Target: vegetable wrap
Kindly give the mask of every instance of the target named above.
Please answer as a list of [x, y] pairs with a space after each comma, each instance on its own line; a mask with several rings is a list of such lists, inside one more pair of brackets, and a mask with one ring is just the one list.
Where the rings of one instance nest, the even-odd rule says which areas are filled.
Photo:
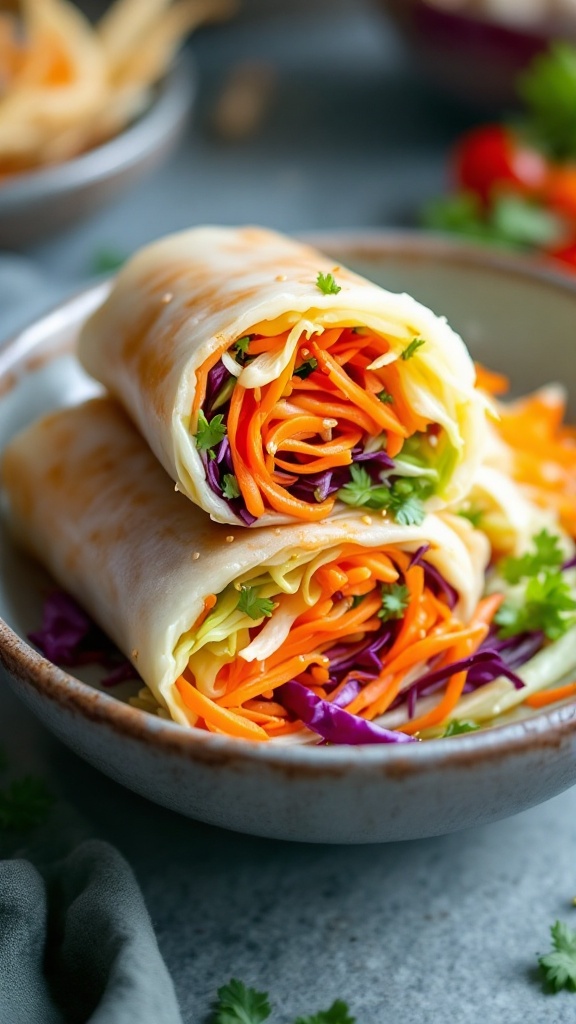
[[235, 531], [213, 521], [178, 492], [119, 405], [107, 396], [47, 416], [18, 435], [5, 450], [2, 466], [4, 495], [11, 523], [19, 541], [45, 564], [62, 587], [77, 599], [131, 661], [163, 710], [184, 725], [256, 740], [361, 743], [407, 740], [406, 730], [386, 730], [375, 721], [387, 709], [403, 701], [414, 680], [431, 666], [448, 665], [470, 653], [486, 632], [477, 615], [489, 550], [485, 537], [459, 516], [429, 514], [419, 526], [399, 526], [388, 514], [344, 511], [325, 522]]
[[109, 298], [84, 326], [78, 351], [85, 368], [118, 397], [179, 489], [220, 523], [255, 525], [325, 520], [338, 502], [367, 509], [387, 509], [399, 525], [418, 525], [426, 508], [432, 512], [465, 496], [482, 453], [486, 398], [475, 389], [475, 370], [463, 343], [445, 321], [407, 295], [393, 294], [349, 271], [304, 244], [261, 229], [205, 227], [186, 231], [145, 247], [121, 272]]

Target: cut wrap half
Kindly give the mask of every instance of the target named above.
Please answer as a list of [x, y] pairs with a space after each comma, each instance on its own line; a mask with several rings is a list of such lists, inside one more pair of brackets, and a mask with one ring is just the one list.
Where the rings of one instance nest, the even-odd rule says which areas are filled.
[[[367, 743], [398, 741], [419, 728], [413, 716], [419, 681], [432, 668], [432, 691], [465, 686], [461, 663], [479, 647], [488, 630], [482, 592], [488, 547], [485, 537], [460, 517], [428, 515], [420, 526], [402, 527], [386, 514], [344, 513], [319, 524], [294, 524], [251, 531], [218, 525], [179, 494], [121, 408], [111, 398], [100, 398], [46, 417], [17, 436], [5, 450], [1, 472], [10, 519], [21, 542], [46, 565], [61, 586], [78, 600], [132, 662], [158, 702], [180, 724], [255, 740]], [[386, 709], [404, 707], [399, 733], [381, 728], [375, 721]]]
[[425, 505], [432, 512], [465, 496], [482, 453], [486, 400], [475, 388], [475, 370], [462, 341], [446, 322], [409, 296], [393, 294], [351, 272], [306, 245], [261, 229], [206, 227], [171, 236], [140, 251], [121, 272], [107, 302], [90, 318], [81, 335], [79, 351], [84, 367], [120, 399], [178, 488], [219, 522], [248, 525], [322, 520], [332, 514], [337, 499], [353, 507], [386, 508], [401, 525], [418, 525]]

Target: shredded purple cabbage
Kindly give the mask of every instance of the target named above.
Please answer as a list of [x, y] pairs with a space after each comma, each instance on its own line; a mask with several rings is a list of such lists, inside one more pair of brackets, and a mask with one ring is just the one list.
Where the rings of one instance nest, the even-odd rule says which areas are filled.
[[467, 682], [474, 682], [475, 675], [480, 669], [481, 675], [481, 682], [476, 685], [484, 685], [501, 676], [508, 678], [513, 684], [516, 689], [522, 689], [525, 685], [521, 678], [513, 672], [497, 651], [488, 649], [477, 651], [469, 656], [437, 669], [426, 672], [404, 690], [392, 707], [399, 706], [405, 699], [410, 701], [412, 693], [418, 696], [427, 696], [433, 693], [438, 689], [453, 675], [462, 671], [468, 671]]
[[108, 676], [102, 681], [103, 685], [111, 687], [129, 679], [138, 679], [138, 674], [129, 661], [123, 657], [107, 636], [99, 629], [73, 599], [67, 594], [61, 591], [54, 591], [49, 595], [44, 604], [41, 629], [29, 634], [29, 638], [51, 662], [68, 667], [97, 663], [111, 670]]
[[420, 546], [412, 556], [409, 563], [408, 568], [411, 568], [418, 565], [422, 564], [423, 557], [427, 554], [430, 549], [431, 545], [427, 543]]
[[286, 709], [296, 714], [308, 728], [317, 733], [328, 743], [344, 745], [393, 744], [415, 742], [414, 738], [403, 733], [384, 729], [365, 719], [351, 714], [340, 707], [317, 696], [308, 688], [294, 680], [283, 685], [277, 692], [278, 699]]
[[337, 696], [332, 699], [332, 706], [336, 706], [341, 708], [345, 708], [357, 697], [360, 692], [362, 687], [360, 681], [350, 678]]
[[233, 376], [220, 359], [217, 364], [211, 368], [207, 375], [206, 394], [203, 407], [207, 420], [211, 418], [213, 411], [213, 404], [222, 388], [230, 379]]
[[452, 609], [458, 604], [459, 596], [455, 588], [447, 581], [436, 567], [427, 562], [422, 563], [425, 573], [426, 583], [436, 596], [443, 595], [446, 599], [449, 608]]

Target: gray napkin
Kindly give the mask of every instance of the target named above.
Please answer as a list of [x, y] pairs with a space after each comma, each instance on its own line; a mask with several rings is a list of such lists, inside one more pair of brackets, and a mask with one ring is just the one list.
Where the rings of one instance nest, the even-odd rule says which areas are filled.
[[10, 1024], [182, 1024], [172, 982], [159, 950], [142, 896], [129, 865], [111, 845], [97, 840], [86, 840], [64, 859], [40, 870], [25, 859], [0, 861], [0, 1021]]
[[97, 840], [87, 840], [56, 864], [38, 871], [30, 861], [19, 859], [0, 862], [0, 1020], [16, 1024], [167, 1024], [182, 1024], [171, 979], [162, 960], [142, 896], [129, 866], [113, 846]]

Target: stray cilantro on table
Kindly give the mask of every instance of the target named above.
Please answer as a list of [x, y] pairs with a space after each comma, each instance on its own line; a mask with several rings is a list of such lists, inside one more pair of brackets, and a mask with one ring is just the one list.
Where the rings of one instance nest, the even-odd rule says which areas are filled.
[[563, 988], [576, 993], [576, 932], [563, 922], [557, 920], [550, 930], [552, 939], [553, 951], [543, 956], [540, 956], [538, 960], [546, 986], [557, 992]]
[[400, 358], [404, 361], [406, 361], [413, 357], [417, 350], [423, 346], [426, 342], [422, 337], [415, 337], [409, 344], [400, 354]]
[[223, 414], [214, 415], [209, 422], [201, 409], [198, 416], [198, 421], [196, 433], [194, 436], [196, 446], [199, 450], [207, 452], [210, 458], [215, 458], [214, 447], [222, 442], [226, 434], [226, 426], [223, 422]]
[[355, 1018], [350, 1016], [349, 1009], [346, 1003], [340, 1000], [336, 1000], [328, 1010], [319, 1012], [311, 1016], [303, 1017], [299, 1017], [294, 1024], [355, 1024]]
[[232, 979], [228, 984], [218, 989], [217, 999], [211, 1024], [261, 1024], [269, 1018], [271, 1010], [267, 994], [248, 987], [236, 979]]
[[258, 596], [258, 588], [245, 585], [241, 587], [237, 609], [255, 620], [264, 617], [270, 617], [274, 609], [274, 602], [267, 598], [262, 598]]
[[322, 272], [319, 272], [316, 281], [317, 288], [325, 295], [333, 294], [337, 294], [341, 291], [341, 286], [338, 286], [332, 273], [323, 274]]
[[[236, 979], [232, 979], [229, 983], [218, 990], [218, 996], [211, 1019], [209, 1024], [261, 1024], [269, 1018], [272, 1011], [267, 994], [246, 986]], [[355, 1019], [350, 1014], [347, 1004], [341, 1000], [336, 1000], [327, 1010], [318, 1012], [310, 1016], [300, 1017], [293, 1024], [355, 1024]]]

